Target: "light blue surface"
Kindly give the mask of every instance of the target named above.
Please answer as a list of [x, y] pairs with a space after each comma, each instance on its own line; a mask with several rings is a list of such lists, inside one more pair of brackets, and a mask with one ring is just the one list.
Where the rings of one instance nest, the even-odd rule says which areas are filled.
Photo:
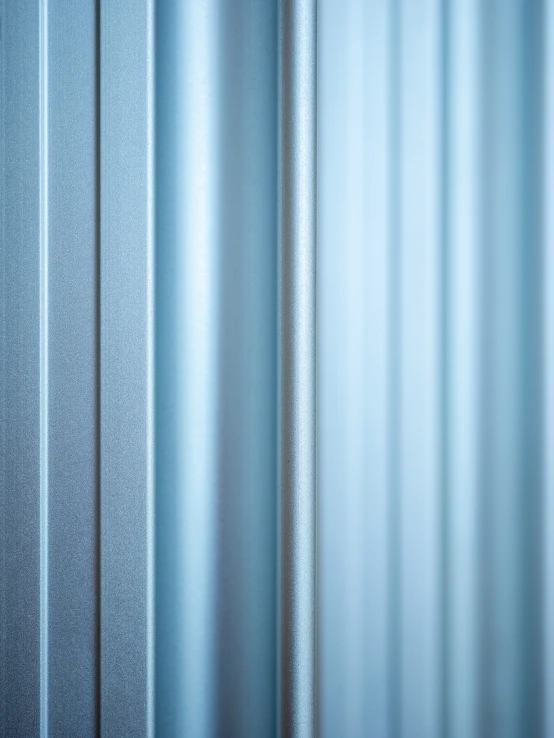
[[552, 714], [552, 691], [543, 675], [552, 673], [552, 504], [551, 271], [544, 282], [543, 271], [551, 262], [551, 244], [552, 196], [551, 126], [551, 26], [551, 5], [518, 1], [485, 3], [425, 0], [386, 3], [322, 0], [319, 7], [318, 284], [318, 438], [321, 728], [323, 736], [407, 736], [411, 738], [549, 735], [545, 717]]
[[156, 399], [157, 525], [156, 725], [159, 736], [274, 735], [276, 728], [276, 595], [277, 311], [277, 4], [272, 2], [185, 1], [157, 5], [157, 229]]

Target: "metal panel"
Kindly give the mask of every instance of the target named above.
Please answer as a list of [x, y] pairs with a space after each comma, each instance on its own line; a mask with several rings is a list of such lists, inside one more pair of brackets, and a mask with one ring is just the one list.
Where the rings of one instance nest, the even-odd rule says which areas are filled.
[[47, 656], [42, 689], [45, 694], [41, 728], [44, 735], [95, 735], [97, 723], [97, 543], [96, 499], [97, 488], [96, 417], [97, 354], [96, 335], [96, 245], [97, 241], [96, 208], [95, 50], [96, 46], [95, 5], [90, 0], [76, 3], [72, 14], [62, 3], [51, 0], [44, 6], [43, 29], [46, 54], [43, 145], [44, 211], [44, 260], [43, 265], [45, 325], [46, 416], [44, 457], [45, 480], [42, 534], [44, 538], [43, 592], [45, 612], [43, 647]]
[[0, 734], [8, 736], [38, 736], [40, 722], [41, 624], [40, 548], [41, 438], [43, 427], [41, 416], [44, 375], [41, 364], [41, 354], [43, 346], [41, 284], [41, 117], [45, 79], [40, 56], [44, 38], [40, 30], [38, 4], [4, 0], [0, 6], [0, 284], [0, 689]]
[[[7, 0], [0, 5], [1, 63], [0, 75], [1, 145], [1, 343], [0, 386], [1, 395], [0, 538], [2, 596], [0, 602], [0, 734], [11, 736], [152, 734], [153, 718], [153, 74], [152, 7], [144, 3], [102, 4], [84, 0], [68, 6], [53, 0], [23, 5]], [[135, 83], [126, 95], [119, 94], [132, 78]]]
[[157, 184], [156, 363], [157, 569], [156, 731], [161, 736], [276, 735], [276, 589], [277, 235], [277, 3], [256, 0], [187, 2], [159, 3], [156, 16]]
[[195, 737], [214, 734], [216, 715], [216, 604], [217, 446], [217, 331], [219, 262], [218, 245], [219, 226], [217, 108], [219, 89], [217, 58], [218, 22], [216, 1], [190, 2], [160, 4], [156, 17], [159, 54], [156, 69], [158, 87], [157, 170], [157, 270], [156, 360], [158, 368], [156, 391], [157, 481], [157, 682], [156, 729], [161, 736], [188, 735]]
[[315, 247], [316, 225], [315, 217], [316, 129], [316, 5], [314, 0], [281, 0], [279, 21], [279, 355], [279, 423], [278, 452], [279, 518], [278, 522], [279, 644], [279, 735], [299, 737], [315, 735], [316, 720], [315, 621], [316, 612], [315, 549], [316, 502], [315, 434], [315, 278], [316, 260]]
[[99, 12], [100, 169], [99, 186], [100, 247], [99, 262], [100, 284], [100, 446], [99, 455], [100, 477], [100, 632], [101, 736], [153, 736], [154, 726], [154, 496], [153, 354], [154, 348], [154, 257], [153, 162], [154, 47], [153, 4], [150, 0], [133, 0], [128, 2], [102, 3]]

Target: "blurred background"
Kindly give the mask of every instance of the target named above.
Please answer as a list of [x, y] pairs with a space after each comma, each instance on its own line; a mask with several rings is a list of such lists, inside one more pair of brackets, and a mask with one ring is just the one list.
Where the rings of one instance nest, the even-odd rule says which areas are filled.
[[[318, 8], [318, 564], [319, 730], [327, 738], [522, 738], [554, 735], [554, 2], [545, 0], [320, 0]], [[277, 3], [248, 0], [231, 2], [159, 2], [156, 12], [157, 222], [157, 505], [156, 722], [159, 735], [270, 735], [275, 733], [276, 650], [277, 164]]]
[[427, 737], [554, 736], [553, 483], [553, 157], [553, 4], [545, 2], [459, 0], [321, 2], [319, 6], [319, 169], [318, 296], [319, 314], [320, 710], [322, 735]]

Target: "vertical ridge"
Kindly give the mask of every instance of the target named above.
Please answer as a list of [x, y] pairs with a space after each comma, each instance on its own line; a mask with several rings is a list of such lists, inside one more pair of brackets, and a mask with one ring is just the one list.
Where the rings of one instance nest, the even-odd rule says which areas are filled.
[[299, 738], [315, 735], [316, 688], [315, 683], [315, 507], [316, 478], [315, 405], [315, 319], [316, 229], [315, 225], [316, 167], [316, 0], [281, 0], [279, 24], [279, 390], [279, 618], [279, 734]]

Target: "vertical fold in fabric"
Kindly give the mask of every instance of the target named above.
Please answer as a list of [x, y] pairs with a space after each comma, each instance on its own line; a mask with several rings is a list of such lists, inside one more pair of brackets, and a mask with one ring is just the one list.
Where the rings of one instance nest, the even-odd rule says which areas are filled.
[[316, 455], [315, 316], [316, 226], [316, 0], [281, 0], [279, 19], [279, 261], [279, 427], [278, 431], [279, 549], [278, 559], [279, 613], [279, 683], [278, 706], [279, 731], [281, 735], [296, 738], [315, 735], [316, 721], [316, 672], [315, 668], [316, 586], [315, 554], [316, 536]]

